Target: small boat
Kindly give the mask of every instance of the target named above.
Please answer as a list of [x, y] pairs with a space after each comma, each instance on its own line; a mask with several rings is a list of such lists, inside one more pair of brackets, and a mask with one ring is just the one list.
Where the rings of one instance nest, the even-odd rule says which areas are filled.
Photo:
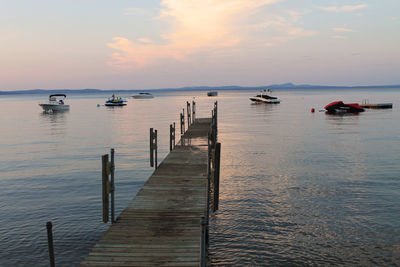
[[209, 97], [214, 96], [218, 96], [218, 92], [216, 91], [209, 91], [211, 92], [207, 92], [207, 96], [211, 96]]
[[155, 97], [150, 93], [144, 92], [140, 92], [140, 93], [133, 95], [132, 98], [137, 99], [150, 99]]
[[261, 93], [253, 97], [250, 97], [250, 100], [254, 102], [261, 103], [265, 103], [276, 104], [280, 103], [280, 100], [276, 97], [274, 97], [270, 95], [272, 92], [270, 89], [264, 89], [266, 90], [262, 90]]
[[106, 101], [105, 106], [125, 106], [126, 104], [126, 100], [121, 98], [122, 97], [115, 97], [114, 93], [111, 98], [110, 98]]
[[327, 113], [356, 113], [366, 111], [357, 103], [345, 104], [341, 101], [336, 101], [329, 104], [324, 107]]
[[66, 95], [64, 94], [53, 94], [49, 96], [49, 98], [48, 102], [44, 103], [39, 103], [39, 106], [41, 106], [45, 112], [51, 112], [56, 111], [67, 110], [69, 109], [69, 105], [65, 104], [64, 99], [65, 101]]

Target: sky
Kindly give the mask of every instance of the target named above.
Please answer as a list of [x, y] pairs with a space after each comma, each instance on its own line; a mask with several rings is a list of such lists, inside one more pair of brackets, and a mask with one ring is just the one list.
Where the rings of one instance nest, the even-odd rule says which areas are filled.
[[174, 88], [189, 86], [258, 86], [291, 82], [297, 84], [330, 85], [383, 85], [400, 84], [400, 0], [160, 0], [67, 0], [0, 0], [0, 91], [35, 89], [81, 89], [86, 88], [109, 89], [141, 89]]

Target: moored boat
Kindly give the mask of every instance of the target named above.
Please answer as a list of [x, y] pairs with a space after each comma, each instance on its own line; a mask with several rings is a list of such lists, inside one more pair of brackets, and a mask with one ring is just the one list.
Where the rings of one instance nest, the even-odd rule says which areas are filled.
[[106, 101], [105, 106], [125, 106], [126, 104], [126, 100], [121, 98], [122, 97], [115, 97], [114, 93], [111, 98], [110, 98]]
[[346, 104], [341, 101], [336, 101], [329, 104], [324, 107], [327, 113], [356, 113], [365, 111], [358, 103], [354, 103]]
[[44, 111], [49, 112], [57, 111], [68, 110], [69, 109], [69, 105], [65, 104], [65, 100], [66, 96], [65, 94], [53, 94], [49, 96], [49, 98], [48, 102], [44, 103], [39, 103], [39, 107], [40, 105], [42, 107]]
[[261, 93], [253, 97], [250, 97], [250, 100], [254, 102], [261, 103], [265, 103], [276, 104], [280, 103], [280, 99], [277, 98], [270, 95], [273, 92], [269, 89], [264, 89], [266, 90], [262, 90]]
[[140, 92], [140, 93], [133, 95], [132, 94], [132, 98], [137, 99], [150, 99], [155, 97], [150, 93], [146, 92]]
[[218, 96], [218, 92], [216, 91], [209, 91], [211, 92], [207, 92], [207, 96]]

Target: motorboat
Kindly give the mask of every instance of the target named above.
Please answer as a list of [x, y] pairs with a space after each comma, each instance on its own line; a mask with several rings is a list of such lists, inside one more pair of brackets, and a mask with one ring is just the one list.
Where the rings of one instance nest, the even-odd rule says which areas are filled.
[[115, 97], [114, 93], [111, 98], [110, 98], [106, 101], [105, 106], [125, 106], [127, 101], [124, 99], [120, 97]]
[[280, 103], [280, 99], [277, 98], [270, 95], [273, 92], [269, 89], [265, 89], [260, 92], [261, 93], [253, 97], [250, 97], [250, 100], [254, 102], [261, 103], [265, 103], [276, 104]]
[[49, 96], [49, 98], [48, 102], [43, 103], [39, 103], [39, 106], [41, 106], [45, 112], [51, 112], [56, 111], [69, 110], [69, 105], [65, 104], [65, 100], [66, 96], [65, 94], [53, 94]]
[[207, 92], [207, 96], [213, 97], [211, 96], [218, 96], [218, 92], [216, 91], [209, 91], [211, 92]]
[[365, 111], [358, 103], [354, 103], [346, 104], [341, 101], [336, 101], [329, 104], [324, 107], [327, 113], [356, 113]]
[[150, 99], [155, 97], [150, 93], [146, 92], [140, 92], [140, 93], [133, 95], [132, 98], [137, 99]]

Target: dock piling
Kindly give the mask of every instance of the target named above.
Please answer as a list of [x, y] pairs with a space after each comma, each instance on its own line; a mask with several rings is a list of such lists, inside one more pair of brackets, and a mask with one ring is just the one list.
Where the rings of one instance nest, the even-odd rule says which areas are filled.
[[46, 223], [47, 230], [48, 242], [48, 248], [49, 252], [50, 264], [51, 267], [55, 267], [55, 259], [54, 254], [53, 237], [52, 228], [52, 224], [50, 221]]
[[114, 148], [111, 148], [110, 154], [111, 156], [110, 170], [111, 172], [110, 188], [111, 198], [111, 223], [115, 223], [115, 210], [114, 199], [115, 195], [114, 194], [115, 190], [114, 183], [114, 172], [115, 168], [114, 157]]
[[170, 151], [172, 151], [172, 150], [175, 146], [175, 122], [172, 124], [170, 124]]
[[191, 108], [190, 104], [191, 105], [189, 101], [187, 101], [187, 114], [188, 128], [191, 124]]
[[214, 169], [215, 167], [214, 174], [214, 183], [213, 181], [214, 187], [213, 191], [214, 195], [213, 200], [214, 200], [213, 211], [214, 212], [218, 210], [219, 204], [219, 194], [220, 174], [220, 165], [221, 147], [221, 143], [217, 142], [219, 143], [216, 143], [215, 152], [215, 156], [214, 161], [215, 159]]
[[194, 122], [196, 118], [196, 103], [193, 99], [192, 104], [192, 121]]
[[157, 131], [152, 128], [150, 128], [150, 165], [151, 167], [155, 167], [156, 170], [157, 168]]
[[103, 222], [106, 223], [109, 221], [109, 182], [108, 177], [110, 173], [109, 169], [109, 156], [109, 154], [102, 155], [102, 192], [103, 212]]

